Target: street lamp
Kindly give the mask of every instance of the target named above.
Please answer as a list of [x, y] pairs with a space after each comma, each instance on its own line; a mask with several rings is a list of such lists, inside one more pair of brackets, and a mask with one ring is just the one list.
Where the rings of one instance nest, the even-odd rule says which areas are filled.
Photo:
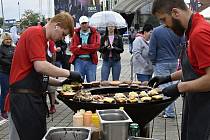
[[18, 0], [18, 10], [19, 20], [20, 22], [20, 4]]
[[1, 0], [1, 9], [2, 13], [3, 23], [2, 27], [4, 30], [4, 11], [3, 4], [3, 0]]

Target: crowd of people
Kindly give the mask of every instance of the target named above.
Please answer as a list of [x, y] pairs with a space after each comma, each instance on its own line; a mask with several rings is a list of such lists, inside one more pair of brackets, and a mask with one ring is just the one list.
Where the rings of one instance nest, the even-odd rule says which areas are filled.
[[[10, 125], [10, 134], [9, 138], [12, 140], [37, 140], [42, 138], [46, 132], [46, 113], [48, 109], [46, 105], [45, 92], [49, 93], [50, 103], [50, 108], [48, 113], [56, 113], [55, 105], [56, 101], [55, 94], [55, 88], [64, 84], [88, 82], [96, 81], [96, 72], [98, 61], [98, 52], [100, 52], [102, 57], [101, 81], [108, 81], [111, 70], [113, 81], [119, 81], [121, 72], [121, 55], [124, 51], [123, 40], [115, 24], [111, 23], [107, 26], [105, 34], [101, 36], [96, 28], [89, 26], [89, 19], [85, 16], [81, 16], [79, 20], [80, 27], [75, 29], [73, 19], [71, 15], [65, 12], [61, 12], [50, 19], [46, 25], [42, 25], [28, 27], [21, 35], [20, 38], [13, 43], [11, 34], [5, 33], [1, 34], [0, 47], [0, 76], [1, 92], [0, 101], [1, 117], [9, 119]], [[132, 57], [134, 72], [138, 81], [147, 81], [149, 86], [154, 87], [159, 87], [165, 96], [176, 97], [183, 93], [184, 106], [183, 111], [182, 140], [210, 140], [209, 132], [210, 120], [208, 116], [210, 104], [208, 96], [210, 88], [208, 81], [209, 77], [210, 55], [208, 51], [210, 44], [210, 25], [197, 13], [194, 14], [186, 5], [183, 0], [154, 0], [152, 9], [152, 13], [162, 21], [160, 26], [154, 27], [150, 24], [145, 24], [140, 32], [136, 31], [132, 27], [129, 38], [129, 50], [133, 57]], [[173, 103], [165, 109], [162, 115], [167, 118], [175, 118], [174, 105]], [[74, 65], [74, 71], [71, 71], [71, 65]], [[65, 37], [68, 35], [71, 39], [71, 41]], [[176, 68], [181, 64], [181, 70]], [[59, 79], [63, 76], [64, 80]]]

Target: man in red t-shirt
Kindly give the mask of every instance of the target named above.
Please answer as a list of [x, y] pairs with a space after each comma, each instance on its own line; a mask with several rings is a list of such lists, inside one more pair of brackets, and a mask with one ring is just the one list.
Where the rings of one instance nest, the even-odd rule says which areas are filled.
[[[14, 132], [15, 128], [17, 129], [19, 139], [24, 140], [41, 140], [46, 132], [46, 105], [42, 95], [46, 90], [48, 84], [55, 86], [59, 86], [66, 83], [70, 83], [72, 81], [78, 82], [82, 82], [82, 78], [79, 72], [73, 72], [63, 69], [59, 68], [48, 62], [46, 60], [47, 41], [51, 40], [55, 41], [63, 39], [67, 34], [73, 34], [73, 20], [71, 16], [65, 12], [61, 13], [56, 15], [43, 27], [37, 26], [30, 27], [24, 31], [20, 38], [15, 51], [11, 68], [10, 79], [10, 110], [11, 114], [10, 118], [11, 124], [13, 124], [11, 132]], [[67, 77], [67, 80], [61, 81], [51, 77]], [[15, 137], [14, 133], [11, 133], [10, 138], [12, 140], [17, 139], [17, 134]]]
[[167, 87], [162, 90], [163, 94], [170, 97], [176, 98], [182, 93], [184, 93], [183, 109], [182, 118], [182, 127], [181, 140], [209, 140], [210, 138], [210, 100], [210, 35], [210, 25], [206, 21], [201, 15], [197, 13], [193, 14], [193, 12], [188, 8], [183, 0], [154, 0], [152, 9], [152, 13], [160, 19], [168, 27], [172, 29], [176, 34], [181, 36], [185, 33], [187, 41], [185, 46], [182, 46], [180, 55], [181, 65], [182, 69], [170, 75], [163, 77], [158, 76], [152, 78], [149, 82], [149, 86], [158, 86], [158, 85], [177, 80], [183, 80], [175, 84]]

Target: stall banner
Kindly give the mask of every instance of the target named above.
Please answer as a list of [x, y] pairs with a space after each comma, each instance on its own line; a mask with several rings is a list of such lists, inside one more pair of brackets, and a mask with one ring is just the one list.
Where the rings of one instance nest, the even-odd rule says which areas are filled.
[[61, 12], [61, 11], [65, 11], [70, 13], [75, 19], [75, 24], [79, 22], [79, 18], [84, 15], [89, 17], [95, 13], [100, 11], [100, 0], [54, 0], [55, 14], [57, 14]]

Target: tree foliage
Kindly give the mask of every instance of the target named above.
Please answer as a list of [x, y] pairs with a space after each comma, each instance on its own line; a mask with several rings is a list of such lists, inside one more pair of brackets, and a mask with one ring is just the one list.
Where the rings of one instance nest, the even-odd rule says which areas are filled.
[[39, 13], [36, 13], [31, 10], [25, 10], [24, 14], [23, 14], [21, 19], [20, 22], [21, 20], [20, 26], [22, 29], [27, 27], [37, 25], [37, 24], [40, 20], [40, 16], [41, 17]]

